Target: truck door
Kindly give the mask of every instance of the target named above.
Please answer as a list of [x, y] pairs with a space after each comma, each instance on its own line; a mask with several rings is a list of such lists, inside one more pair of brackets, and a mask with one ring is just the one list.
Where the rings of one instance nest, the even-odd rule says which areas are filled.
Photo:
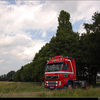
[[73, 79], [73, 68], [71, 60], [67, 59], [66, 58], [64, 65], [64, 75], [63, 73], [64, 80], [64, 84], [66, 84], [68, 80], [69, 79]]
[[[70, 73], [70, 74], [74, 72], [73, 69], [72, 61], [68, 59], [65, 59], [65, 65], [67, 66], [68, 64], [68, 69], [66, 66], [67, 71], [66, 69], [66, 72]], [[67, 63], [67, 64], [66, 65], [66, 63]]]

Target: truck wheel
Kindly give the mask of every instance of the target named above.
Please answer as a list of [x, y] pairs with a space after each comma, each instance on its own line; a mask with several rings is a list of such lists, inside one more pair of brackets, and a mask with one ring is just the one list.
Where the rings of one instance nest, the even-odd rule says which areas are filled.
[[85, 89], [89, 89], [89, 84], [90, 83], [86, 82], [84, 88]]
[[68, 87], [71, 91], [72, 89], [72, 83], [70, 82], [68, 82], [67, 89]]

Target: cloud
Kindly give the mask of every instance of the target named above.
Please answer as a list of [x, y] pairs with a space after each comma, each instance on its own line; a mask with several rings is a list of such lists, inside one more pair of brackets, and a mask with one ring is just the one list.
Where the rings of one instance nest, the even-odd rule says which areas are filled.
[[[11, 70], [12, 70], [12, 69], [16, 71], [16, 70], [20, 69], [20, 67], [32, 61], [32, 60], [35, 55], [35, 53], [36, 53], [40, 50], [43, 45], [45, 45], [45, 43], [47, 43], [42, 40], [31, 40], [27, 38], [24, 36], [23, 37], [18, 39], [18, 36], [13, 36], [15, 37], [12, 37], [12, 41], [8, 43], [10, 44], [5, 44], [7, 43], [6, 41], [2, 43], [4, 43], [4, 45], [1, 46], [0, 53], [1, 51], [0, 56], [0, 60], [1, 58], [0, 63], [0, 67], [1, 71], [0, 69], [0, 74], [2, 74], [6, 73]], [[11, 39], [11, 37], [6, 40], [9, 41], [11, 40]]]
[[83, 24], [81, 24], [78, 32], [80, 33], [80, 37], [82, 33], [86, 33], [86, 29], [85, 31]]
[[31, 42], [32, 44], [32, 39], [26, 35], [22, 34], [18, 34], [14, 36], [5, 35], [7, 36], [3, 35], [0, 35], [0, 41], [1, 39], [0, 43], [0, 47], [4, 47], [7, 48], [14, 47], [12, 48], [19, 46], [23, 46], [21, 47], [25, 46], [27, 47], [32, 46]]
[[[78, 1], [78, 3], [77, 10], [73, 13], [71, 13], [72, 17], [71, 20], [72, 24], [76, 23], [81, 20], [85, 21], [83, 22], [86, 23], [92, 23], [93, 22], [92, 19], [93, 14], [97, 11], [100, 11], [100, 6], [99, 8], [100, 2], [98, 1]], [[79, 27], [79, 28], [78, 32], [81, 33], [86, 32], [83, 26], [83, 25], [82, 23]]]
[[2, 59], [1, 61], [0, 59], [0, 63], [4, 61], [4, 59]]
[[20, 5], [21, 1], [18, 1], [17, 5], [2, 5], [4, 4], [0, 3], [0, 8], [1, 9], [0, 14], [1, 15], [0, 18], [1, 19], [0, 22], [3, 24], [0, 24], [0, 32], [2, 32], [4, 34], [14, 35], [18, 33], [22, 33], [26, 31], [26, 30], [33, 29], [31, 30], [40, 29], [45, 29], [47, 30], [52, 27], [54, 29], [56, 29], [57, 24], [57, 20], [55, 22], [55, 19], [57, 19], [57, 14], [55, 10], [51, 9], [53, 10], [47, 11], [43, 11], [44, 5], [45, 4], [37, 4], [40, 2], [36, 3], [32, 3], [31, 1], [31, 5], [29, 2], [25, 2], [25, 4], [24, 5]]
[[[2, 2], [0, 5], [0, 10], [1, 8], [0, 14], [1, 12], [0, 20], [2, 24], [0, 24], [0, 31], [4, 33], [5, 34], [16, 35], [14, 34], [20, 33], [24, 34], [25, 31], [30, 29], [34, 30], [38, 30], [38, 29], [42, 30], [43, 29], [47, 30], [51, 28], [52, 30], [56, 30], [58, 25], [58, 23], [57, 19], [61, 10], [65, 10], [70, 13], [71, 17], [70, 21], [73, 23], [71, 24], [73, 24], [80, 20], [84, 19], [86, 21], [90, 20], [94, 12], [100, 9], [99, 6], [100, 2], [88, 1], [71, 1], [73, 2], [67, 1], [47, 1], [43, 4], [39, 4], [41, 3], [38, 1], [37, 2], [33, 1], [27, 2], [29, 1], [23, 1], [23, 6], [21, 3], [22, 1], [16, 1], [17, 5], [7, 5], [7, 2], [5, 6]], [[6, 24], [6, 28], [5, 26]]]
[[39, 48], [40, 50], [42, 45], [43, 46], [46, 42], [45, 42], [42, 40], [33, 40], [29, 37], [23, 34], [18, 34], [15, 36], [2, 36], [0, 39], [1, 40], [0, 43], [0, 47], [2, 48], [1, 51], [3, 55], [7, 55], [9, 53], [12, 55], [16, 56], [21, 59], [21, 58], [24, 59], [25, 59], [26, 56], [26, 59], [28, 55], [29, 56], [28, 60], [29, 58], [31, 60], [33, 56], [34, 58], [35, 53], [38, 52]]
[[42, 34], [42, 37], [46, 37], [47, 32], [46, 34], [45, 30]]

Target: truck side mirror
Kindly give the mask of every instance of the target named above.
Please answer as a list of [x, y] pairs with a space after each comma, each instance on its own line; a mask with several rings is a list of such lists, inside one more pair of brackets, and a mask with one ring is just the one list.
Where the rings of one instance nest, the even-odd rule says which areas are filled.
[[45, 64], [45, 70], [46, 68], [47, 64], [46, 66]]
[[45, 69], [46, 71], [47, 64], [45, 65]]

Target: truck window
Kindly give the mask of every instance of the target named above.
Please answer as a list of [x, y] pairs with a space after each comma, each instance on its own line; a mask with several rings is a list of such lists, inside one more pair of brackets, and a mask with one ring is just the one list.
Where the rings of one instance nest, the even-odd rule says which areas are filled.
[[58, 71], [62, 69], [62, 67], [63, 63], [53, 63], [51, 64], [47, 64], [46, 69], [45, 67], [45, 71]]
[[67, 70], [69, 67], [68, 63], [64, 63], [64, 70]]

